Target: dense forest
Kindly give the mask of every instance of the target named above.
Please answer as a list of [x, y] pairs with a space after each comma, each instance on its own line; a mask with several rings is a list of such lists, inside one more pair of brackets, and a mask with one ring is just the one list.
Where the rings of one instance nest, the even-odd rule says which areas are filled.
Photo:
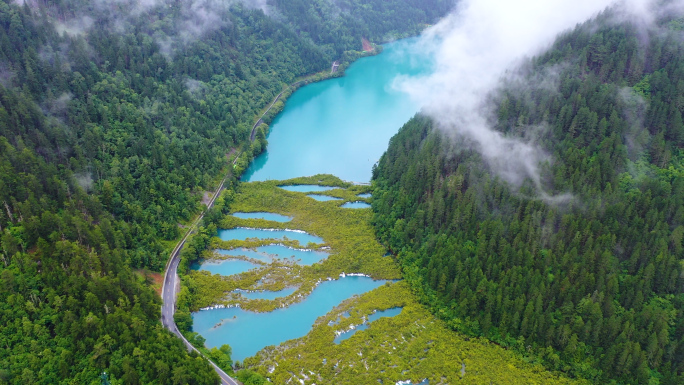
[[[405, 275], [436, 315], [446, 320], [453, 329], [475, 336], [482, 336], [561, 371], [599, 383], [648, 384], [684, 384], [684, 149], [684, 46], [682, 38], [682, 19], [662, 19], [653, 29], [614, 19], [610, 11], [560, 36], [549, 50], [529, 61], [525, 88], [506, 81], [492, 97], [492, 126], [508, 137], [524, 138], [530, 127], [545, 127], [534, 139], [553, 159], [542, 165], [541, 187], [529, 180], [517, 187], [503, 181], [466, 138], [442, 129], [428, 116], [416, 116], [392, 139], [388, 150], [374, 170], [374, 225], [381, 240], [397, 254]], [[550, 68], [558, 73], [557, 87], [529, 86]], [[571, 193], [572, 199], [563, 203], [547, 197]]]
[[[241, 151], [249, 156], [263, 149], [263, 132], [252, 145], [248, 141], [255, 118], [285, 86], [301, 76], [329, 69], [332, 61], [355, 57], [349, 51], [360, 51], [362, 36], [378, 43], [384, 38], [415, 32], [447, 11], [449, 1], [421, 2], [346, 1], [334, 6], [322, 2], [296, 9], [277, 2], [259, 7], [248, 2], [165, 1], [1, 0], [0, 5], [0, 307], [0, 384], [98, 383], [101, 372], [106, 371], [112, 384], [215, 384], [219, 379], [203, 359], [189, 352], [159, 324], [160, 300], [150, 287], [148, 278], [133, 269], [162, 270], [174, 240], [180, 236], [179, 223], [189, 221], [201, 208], [202, 192], [213, 187], [230, 167], [229, 158]], [[304, 30], [305, 18], [299, 12], [317, 13], [319, 31]], [[363, 29], [353, 22], [370, 23]]]

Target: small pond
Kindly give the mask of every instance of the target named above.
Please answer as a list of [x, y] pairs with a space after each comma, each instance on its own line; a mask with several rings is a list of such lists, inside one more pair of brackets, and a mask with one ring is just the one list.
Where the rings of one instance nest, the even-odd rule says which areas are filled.
[[324, 186], [318, 185], [291, 185], [287, 186], [277, 186], [283, 189], [288, 191], [299, 192], [305, 192], [303, 193], [311, 192], [315, 192], [326, 191], [334, 189], [339, 187]]
[[223, 240], [244, 240], [249, 238], [268, 239], [282, 239], [297, 240], [302, 246], [306, 246], [309, 242], [316, 243], [323, 243], [323, 239], [319, 237], [308, 234], [302, 231], [292, 230], [255, 229], [251, 228], [238, 227], [233, 229], [223, 229], [218, 231], [219, 238]]
[[261, 267], [259, 265], [243, 260], [229, 259], [231, 260], [206, 260], [201, 263], [193, 263], [190, 269], [202, 271], [207, 271], [213, 274], [218, 274], [226, 276], [238, 274], [245, 272], [252, 269]]
[[354, 329], [344, 332], [339, 335], [334, 339], [334, 343], [338, 344], [342, 341], [347, 339], [354, 335], [358, 331], [367, 329], [369, 325], [368, 324], [380, 318], [387, 317], [393, 317], [401, 313], [402, 308], [398, 307], [397, 308], [393, 308], [382, 311], [377, 311], [369, 316], [366, 322], [360, 325], [357, 325]]
[[251, 213], [237, 212], [232, 214], [235, 217], [242, 219], [261, 219], [278, 222], [288, 222], [293, 219], [290, 217], [278, 214], [265, 212], [253, 212]]
[[266, 263], [270, 263], [275, 259], [293, 259], [302, 265], [311, 265], [320, 261], [328, 257], [329, 253], [322, 251], [297, 249], [293, 249], [282, 245], [269, 245], [258, 247], [255, 249], [240, 248], [229, 250], [218, 250], [219, 254], [234, 256], [243, 256], [261, 261]]
[[210, 348], [228, 344], [232, 347], [232, 360], [241, 361], [255, 354], [260, 350], [269, 345], [277, 345], [288, 340], [302, 337], [310, 331], [316, 319], [321, 316], [326, 314], [343, 301], [355, 295], [362, 294], [383, 285], [386, 281], [356, 276], [349, 276], [332, 281], [325, 281], [320, 283], [312, 293], [301, 302], [266, 313], [251, 312], [238, 308], [229, 308], [200, 311], [193, 314], [193, 331], [197, 332], [206, 339], [205, 345]]
[[307, 196], [318, 201], [326, 201], [341, 200], [343, 199], [335, 197], [324, 195], [309, 194]]

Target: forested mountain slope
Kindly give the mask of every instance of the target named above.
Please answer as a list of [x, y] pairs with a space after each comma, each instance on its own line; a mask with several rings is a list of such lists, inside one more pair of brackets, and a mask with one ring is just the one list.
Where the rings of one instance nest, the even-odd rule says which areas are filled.
[[[248, 141], [251, 127], [259, 114], [286, 85], [300, 76], [329, 69], [331, 61], [353, 59], [355, 52], [340, 58], [340, 53], [352, 49], [360, 51], [362, 31], [336, 21], [341, 14], [353, 20], [357, 8], [382, 13], [398, 12], [400, 4], [377, 1], [354, 1], [334, 15], [321, 14], [321, 26], [337, 25], [336, 35], [313, 39], [299, 28], [297, 14], [288, 9], [287, 17], [275, 6], [261, 7], [241, 2], [169, 1], [1, 0], [0, 5], [0, 278], [0, 384], [97, 383], [101, 371], [108, 371], [112, 383], [207, 384], [219, 381], [207, 363], [190, 353], [159, 324], [159, 298], [131, 268], [163, 269], [172, 241], [180, 235], [178, 223], [189, 220], [199, 210], [202, 191], [211, 187], [229, 167], [227, 155], [242, 150], [249, 154], [262, 151], [263, 136], [252, 146]], [[369, 39], [397, 32], [412, 32], [437, 15], [419, 3], [407, 3], [400, 10], [414, 16], [410, 23], [376, 26]]]
[[[517, 87], [511, 81], [494, 95], [493, 126], [510, 137], [530, 138], [530, 127], [537, 127], [535, 141], [552, 157], [542, 168], [540, 189], [529, 180], [518, 188], [503, 182], [465, 138], [443, 132], [429, 117], [415, 116], [391, 141], [388, 150], [374, 170], [374, 225], [381, 240], [397, 254], [405, 276], [437, 315], [447, 320], [453, 329], [472, 335], [486, 336], [552, 368], [601, 383], [684, 384], [684, 127], [681, 120], [684, 107], [684, 48], [680, 19], [660, 20], [657, 28], [646, 30], [628, 22], [618, 22], [609, 12], [559, 37], [549, 51], [531, 60], [522, 83], [532, 84], [543, 73], [557, 74], [557, 86]], [[548, 199], [570, 193], [570, 200]]]
[[308, 37], [334, 56], [340, 56], [344, 51], [357, 49], [359, 39], [364, 37], [374, 41], [387, 41], [418, 34], [425, 25], [433, 23], [448, 12], [455, 2], [442, 0], [391, 0], [367, 2], [356, 0], [329, 1], [325, 0], [274, 0], [278, 10], [301, 35]]

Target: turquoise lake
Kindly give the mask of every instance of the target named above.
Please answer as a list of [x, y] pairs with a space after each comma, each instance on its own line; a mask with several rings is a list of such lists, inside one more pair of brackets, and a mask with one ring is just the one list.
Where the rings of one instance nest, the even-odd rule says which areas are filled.
[[370, 182], [372, 165], [377, 162], [386, 149], [390, 138], [421, 108], [406, 94], [394, 89], [393, 83], [398, 76], [415, 76], [428, 73], [432, 67], [432, 60], [416, 46], [417, 39], [405, 39], [384, 46], [384, 51], [380, 55], [359, 59], [348, 68], [344, 77], [332, 79], [308, 85], [296, 91], [287, 101], [284, 109], [271, 124], [267, 150], [256, 158], [241, 177], [246, 181], [280, 180], [323, 173], [335, 175], [346, 181]]
[[271, 345], [277, 345], [285, 341], [305, 336], [311, 329], [315, 320], [330, 311], [338, 304], [354, 295], [361, 294], [381, 286], [386, 281], [354, 276], [320, 283], [304, 301], [266, 313], [259, 313], [247, 311], [237, 308], [217, 309], [193, 313], [193, 331], [198, 332], [206, 339], [205, 345], [210, 348], [228, 344], [232, 347], [232, 359], [241, 361], [255, 354], [264, 347]]

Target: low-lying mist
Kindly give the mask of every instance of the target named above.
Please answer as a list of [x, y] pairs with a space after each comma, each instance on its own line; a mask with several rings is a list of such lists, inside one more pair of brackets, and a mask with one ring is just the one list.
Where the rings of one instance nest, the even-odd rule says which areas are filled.
[[[171, 55], [176, 49], [199, 39], [207, 33], [222, 27], [229, 23], [227, 15], [231, 6], [241, 4], [246, 7], [260, 9], [266, 13], [270, 12], [266, 0], [186, 0], [182, 1], [170, 0], [94, 0], [88, 3], [87, 7], [75, 7], [72, 15], [43, 0], [13, 0], [19, 4], [26, 4], [32, 7], [45, 9], [54, 16], [53, 21], [58, 32], [73, 36], [79, 36], [89, 32], [94, 28], [106, 28], [122, 34], [130, 33], [143, 19], [148, 27], [148, 31], [161, 47], [165, 55]], [[172, 10], [175, 14], [171, 18], [167, 17]]]
[[529, 179], [535, 184], [539, 198], [551, 202], [569, 201], [570, 195], [552, 196], [545, 191], [540, 174], [540, 163], [554, 160], [535, 143], [535, 133], [544, 132], [544, 124], [527, 127], [528, 135], [506, 135], [492, 127], [492, 122], [496, 122], [492, 101], [500, 87], [526, 89], [538, 87], [552, 90], [558, 88], [558, 72], [552, 69], [544, 73], [521, 77], [519, 68], [532, 57], [549, 48], [559, 34], [572, 28], [612, 6], [618, 21], [629, 20], [644, 28], [650, 28], [658, 13], [681, 7], [684, 1], [672, 1], [664, 8], [648, 0], [560, 0], [544, 2], [533, 0], [462, 0], [453, 13], [423, 34], [421, 43], [435, 58], [435, 71], [428, 76], [396, 78], [395, 86], [408, 93], [423, 106], [423, 112], [435, 120], [437, 126], [450, 136], [459, 136], [479, 152], [493, 172], [516, 189]]

